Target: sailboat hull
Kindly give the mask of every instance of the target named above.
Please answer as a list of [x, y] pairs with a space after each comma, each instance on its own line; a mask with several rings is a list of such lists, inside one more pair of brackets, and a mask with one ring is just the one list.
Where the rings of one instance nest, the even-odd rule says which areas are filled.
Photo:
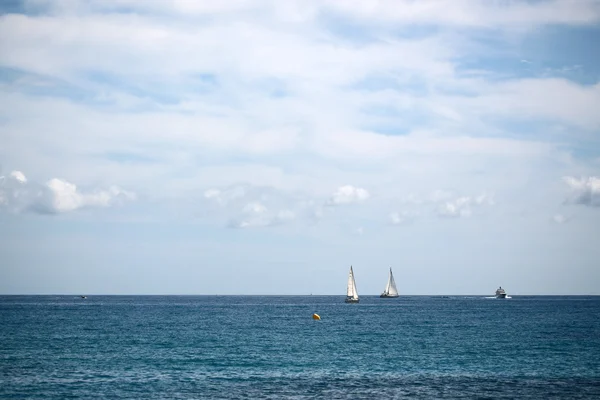
[[346, 298], [345, 301], [345, 303], [359, 303], [359, 299], [350, 298]]
[[399, 296], [400, 295], [395, 295], [385, 294], [385, 293], [380, 295], [380, 298], [398, 298]]

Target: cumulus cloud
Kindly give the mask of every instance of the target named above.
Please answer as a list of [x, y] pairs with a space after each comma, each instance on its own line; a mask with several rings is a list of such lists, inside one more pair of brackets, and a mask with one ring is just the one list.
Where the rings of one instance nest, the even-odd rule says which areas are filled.
[[339, 187], [328, 197], [321, 196], [300, 191], [289, 192], [271, 187], [247, 185], [235, 185], [221, 188], [215, 187], [205, 190], [202, 195], [203, 203], [199, 205], [205, 210], [200, 212], [207, 219], [224, 220], [226, 226], [236, 228], [248, 228], [284, 225], [296, 221], [311, 225], [319, 222], [325, 217], [327, 208], [333, 213], [333, 207], [338, 206], [361, 203], [370, 198], [370, 194], [366, 189], [349, 185]]
[[201, 207], [208, 207], [209, 212], [205, 215], [207, 219], [214, 218], [221, 221], [226, 221], [225, 226], [232, 228], [255, 228], [276, 226], [288, 223], [297, 218], [297, 209], [301, 209], [302, 203], [298, 199], [283, 192], [269, 187], [258, 187], [247, 185], [234, 185], [226, 188], [213, 188], [205, 190], [203, 194], [205, 202]]
[[21, 183], [26, 183], [27, 181], [27, 179], [24, 174], [20, 171], [12, 171], [9, 176], [11, 178]]
[[407, 196], [402, 197], [398, 200], [404, 209], [401, 211], [395, 211], [389, 214], [389, 223], [392, 225], [404, 225], [413, 222], [418, 216], [432, 212], [435, 216], [451, 218], [470, 217], [478, 208], [495, 205], [493, 196], [486, 193], [478, 195], [459, 195], [447, 190], [435, 190], [427, 195], [420, 195], [413, 193]]
[[570, 203], [594, 207], [600, 207], [600, 178], [595, 176], [577, 178], [569, 176], [564, 178], [564, 182], [570, 187], [571, 191], [570, 197], [566, 201]]
[[55, 178], [48, 181], [32, 207], [39, 212], [52, 213], [63, 213], [72, 211], [86, 207], [109, 207], [114, 205], [121, 204], [126, 201], [134, 200], [137, 196], [132, 192], [126, 191], [116, 186], [112, 186], [106, 190], [97, 190], [90, 192], [83, 192], [78, 189], [76, 185], [65, 180]]
[[242, 215], [236, 219], [230, 221], [229, 226], [233, 228], [242, 228], [269, 227], [283, 224], [292, 220], [296, 217], [293, 211], [287, 210], [283, 210], [272, 212], [263, 205], [259, 203], [248, 203], [243, 209]]
[[326, 204], [331, 205], [341, 205], [357, 203], [361, 203], [367, 200], [370, 196], [369, 192], [365, 189], [357, 187], [350, 185], [345, 185], [340, 187], [334, 192]]
[[255, 203], [250, 203], [245, 206], [244, 207], [243, 211], [250, 214], [262, 214], [266, 212], [267, 208], [263, 205], [257, 202], [253, 202]]
[[397, 211], [399, 212], [394, 212], [389, 215], [389, 220], [392, 225], [404, 225], [409, 223], [412, 222], [417, 215], [417, 213], [413, 211]]
[[204, 198], [210, 201], [216, 202], [216, 203], [221, 205], [225, 205], [239, 201], [246, 197], [248, 195], [252, 195], [252, 193], [248, 193], [248, 188], [244, 186], [234, 186], [224, 189], [218, 189], [214, 188], [208, 189], [204, 191]]
[[475, 197], [467, 196], [461, 196], [449, 201], [445, 201], [437, 207], [437, 215], [443, 217], [457, 218], [458, 217], [468, 217], [472, 215], [474, 208], [476, 208], [485, 205], [494, 205], [493, 197], [483, 194]]
[[28, 211], [49, 214], [57, 214], [69, 212], [88, 207], [108, 207], [121, 204], [127, 201], [131, 201], [136, 199], [135, 193], [124, 190], [116, 186], [112, 186], [107, 189], [88, 191], [82, 191], [74, 184], [62, 179], [54, 178], [41, 185], [29, 182], [24, 174], [19, 171], [13, 171], [6, 177], [0, 177], [0, 204], [14, 212]]
[[27, 179], [21, 171], [13, 171], [7, 176], [0, 176], [0, 207], [7, 208], [17, 212], [28, 197], [28, 192]]

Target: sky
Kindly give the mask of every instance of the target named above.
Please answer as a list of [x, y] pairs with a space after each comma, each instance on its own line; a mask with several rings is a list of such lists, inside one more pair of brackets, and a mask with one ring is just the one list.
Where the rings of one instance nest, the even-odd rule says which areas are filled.
[[354, 268], [359, 295], [380, 294], [392, 267], [400, 295], [492, 294], [500, 284], [509, 295], [544, 294], [600, 294], [600, 1], [344, 0], [135, 1], [131, 0], [9, 0], [0, 2], [0, 294], [345, 294], [349, 266]]

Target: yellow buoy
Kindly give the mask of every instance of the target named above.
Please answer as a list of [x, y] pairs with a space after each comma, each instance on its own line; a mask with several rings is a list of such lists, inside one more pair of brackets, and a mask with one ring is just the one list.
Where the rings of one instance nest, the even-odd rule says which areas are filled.
[[313, 319], [316, 320], [321, 320], [321, 318], [318, 314], [314, 313], [312, 316]]

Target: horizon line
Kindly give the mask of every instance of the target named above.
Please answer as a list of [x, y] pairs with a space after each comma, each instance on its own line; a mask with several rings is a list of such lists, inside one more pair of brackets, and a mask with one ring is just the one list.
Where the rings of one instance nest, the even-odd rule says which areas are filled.
[[[231, 297], [238, 297], [242, 296], [249, 297], [309, 297], [313, 296], [322, 297], [344, 297], [347, 295], [341, 294], [173, 294], [143, 294], [145, 293], [138, 294], [134, 293], [122, 294], [111, 294], [93, 293], [89, 294], [81, 293], [28, 293], [8, 294], [0, 293], [0, 296], [73, 296], [77, 297], [84, 296], [186, 296], [190, 297], [194, 296]], [[475, 296], [494, 297], [494, 294], [409, 294], [401, 295], [397, 298], [408, 297], [446, 297], [450, 296], [454, 297], [459, 296]], [[596, 294], [508, 294], [509, 297], [520, 296], [520, 297], [543, 296], [600, 296], [600, 293]], [[381, 294], [365, 294], [358, 297], [379, 297]]]

